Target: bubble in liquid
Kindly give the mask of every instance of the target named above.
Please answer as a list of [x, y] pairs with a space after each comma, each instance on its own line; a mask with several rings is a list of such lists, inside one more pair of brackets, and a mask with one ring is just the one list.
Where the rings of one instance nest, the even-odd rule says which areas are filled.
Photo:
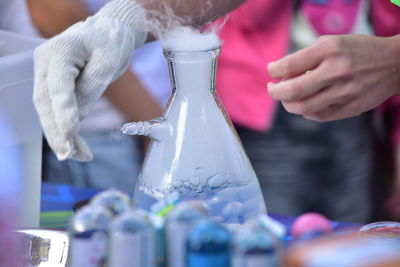
[[222, 212], [222, 216], [223, 216], [225, 222], [234, 223], [242, 223], [243, 221], [243, 205], [242, 203], [237, 201], [234, 201], [229, 203], [223, 208]]
[[188, 181], [184, 181], [182, 186], [179, 190], [179, 192], [183, 194], [187, 194], [189, 198], [190, 197], [195, 197], [195, 192], [192, 187], [190, 183]]
[[208, 204], [214, 206], [219, 205], [217, 204], [221, 204], [222, 200], [217, 196], [215, 196], [213, 197], [208, 200]]
[[173, 180], [172, 183], [165, 185], [162, 192], [163, 196], [170, 194], [175, 191], [178, 192], [182, 201], [193, 200], [203, 200], [209, 207], [210, 216], [215, 216], [220, 218], [216, 218], [224, 223], [233, 224], [241, 224], [250, 219], [265, 211], [263, 207], [264, 203], [257, 184], [245, 179], [239, 180], [236, 175], [229, 173], [220, 173], [210, 177], [203, 177], [195, 174], [186, 179]]
[[208, 179], [207, 184], [211, 189], [221, 189], [227, 187], [228, 184], [227, 179], [228, 178], [226, 174], [222, 173], [220, 173]]
[[181, 180], [175, 180], [172, 185], [172, 186], [174, 189], [178, 189], [178, 190], [182, 187], [183, 183]]
[[241, 192], [243, 189], [242, 187], [227, 187], [229, 188], [225, 188], [225, 189], [218, 192], [218, 196], [220, 199], [229, 200], [235, 200], [242, 201]]
[[229, 199], [220, 198], [218, 193], [216, 193], [216, 195], [208, 199], [207, 198], [207, 203], [212, 209], [214, 214], [218, 214], [221, 213], [223, 208], [231, 201], [233, 200]]

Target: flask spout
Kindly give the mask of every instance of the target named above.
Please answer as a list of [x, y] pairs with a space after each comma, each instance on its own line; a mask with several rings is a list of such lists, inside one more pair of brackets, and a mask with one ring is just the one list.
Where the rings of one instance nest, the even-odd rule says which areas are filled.
[[164, 137], [170, 133], [170, 127], [168, 127], [168, 122], [163, 118], [159, 118], [148, 121], [144, 121], [125, 123], [122, 128], [122, 132], [125, 134], [132, 135], [138, 135], [147, 136], [151, 138], [156, 141], [160, 141], [165, 138]]

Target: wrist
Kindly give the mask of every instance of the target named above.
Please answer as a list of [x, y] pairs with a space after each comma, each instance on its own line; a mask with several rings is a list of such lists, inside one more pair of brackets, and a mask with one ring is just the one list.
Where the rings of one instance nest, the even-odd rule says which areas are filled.
[[146, 10], [139, 4], [132, 0], [112, 0], [101, 9], [95, 16], [98, 17], [106, 17], [116, 21], [121, 25], [127, 28], [128, 31], [134, 35], [135, 43], [135, 48], [141, 46], [145, 41], [147, 37], [148, 27], [147, 23]]

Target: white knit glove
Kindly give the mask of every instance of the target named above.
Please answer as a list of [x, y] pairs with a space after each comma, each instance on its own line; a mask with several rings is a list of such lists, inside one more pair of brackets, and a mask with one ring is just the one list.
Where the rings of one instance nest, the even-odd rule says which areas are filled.
[[132, 0], [113, 0], [102, 8], [96, 15], [89, 17], [86, 21], [77, 23], [59, 35], [51, 39], [37, 48], [35, 52], [35, 81], [33, 98], [47, 141], [59, 160], [64, 160], [69, 158], [81, 161], [91, 160], [93, 156], [86, 142], [78, 135], [79, 129], [79, 121], [85, 117], [104, 92], [108, 85], [118, 77], [128, 68], [132, 51], [137, 47], [143, 44], [147, 36], [145, 29], [146, 21], [145, 10]]

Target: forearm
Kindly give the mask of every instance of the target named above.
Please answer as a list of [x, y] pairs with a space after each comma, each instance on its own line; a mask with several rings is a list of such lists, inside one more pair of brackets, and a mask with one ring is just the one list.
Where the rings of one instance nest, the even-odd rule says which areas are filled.
[[159, 117], [162, 113], [162, 109], [154, 98], [150, 94], [132, 72], [128, 70], [122, 76], [109, 86], [104, 95], [125, 117], [126, 121], [144, 121]]
[[79, 0], [27, 0], [27, 3], [29, 8], [32, 21], [35, 26], [39, 31], [43, 37], [49, 38], [63, 31], [75, 23], [86, 19], [90, 14], [89, 10], [87, 8], [84, 3]]

